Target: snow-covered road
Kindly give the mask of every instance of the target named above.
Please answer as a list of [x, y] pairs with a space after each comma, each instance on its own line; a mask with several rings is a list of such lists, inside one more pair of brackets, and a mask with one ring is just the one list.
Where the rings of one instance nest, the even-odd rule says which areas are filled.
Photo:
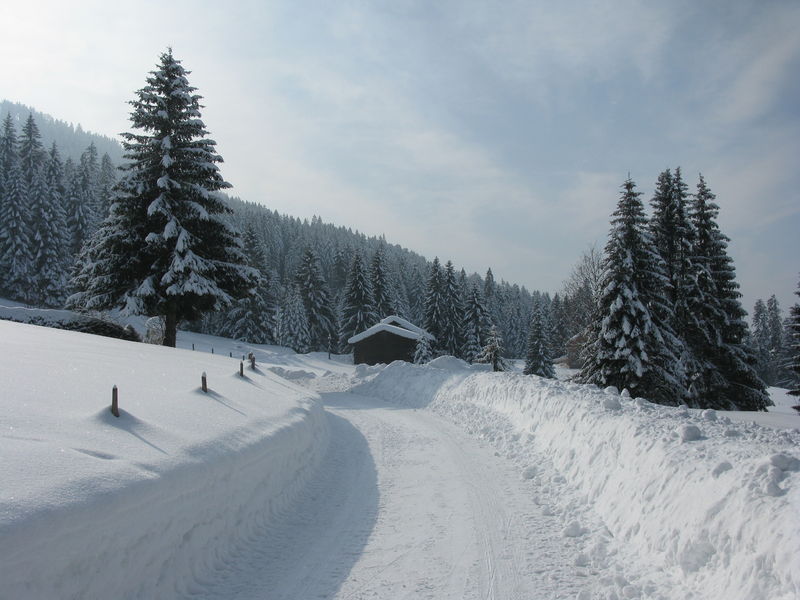
[[324, 394], [331, 430], [331, 445], [319, 476], [270, 535], [249, 541], [212, 580], [203, 581], [192, 598], [276, 599], [281, 598], [433, 598], [441, 599], [536, 598], [575, 597], [579, 584], [567, 571], [573, 563], [574, 551], [555, 522], [540, 512], [531, 500], [536, 491], [507, 460], [431, 412], [392, 407], [369, 397], [337, 392]]

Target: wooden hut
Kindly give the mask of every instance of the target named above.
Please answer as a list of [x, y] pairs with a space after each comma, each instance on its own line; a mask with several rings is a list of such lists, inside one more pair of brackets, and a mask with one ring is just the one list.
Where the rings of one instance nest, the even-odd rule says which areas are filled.
[[348, 339], [348, 343], [354, 348], [354, 364], [372, 364], [389, 363], [395, 360], [413, 361], [417, 342], [422, 335], [433, 341], [433, 337], [429, 333], [406, 320], [394, 315], [385, 318], [377, 324], [358, 334]]

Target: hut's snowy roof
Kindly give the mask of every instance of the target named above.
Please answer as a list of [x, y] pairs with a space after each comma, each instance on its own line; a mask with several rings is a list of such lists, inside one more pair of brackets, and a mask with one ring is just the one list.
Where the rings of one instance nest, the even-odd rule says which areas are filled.
[[424, 335], [433, 341], [434, 337], [423, 329], [416, 326], [404, 319], [394, 315], [385, 318], [380, 322], [364, 331], [348, 339], [348, 344], [352, 344], [356, 343], [383, 331], [390, 333], [409, 339], [417, 340]]

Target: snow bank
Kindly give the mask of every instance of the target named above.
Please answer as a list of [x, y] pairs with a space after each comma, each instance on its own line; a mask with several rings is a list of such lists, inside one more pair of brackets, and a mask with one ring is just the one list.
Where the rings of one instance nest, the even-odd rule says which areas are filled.
[[461, 359], [448, 355], [444, 355], [436, 358], [425, 365], [429, 368], [441, 369], [441, 370], [458, 372], [459, 371], [466, 371], [470, 369], [470, 365]]
[[[618, 391], [506, 373], [459, 373], [393, 362], [373, 379], [355, 388], [356, 392], [415, 407], [428, 407], [493, 443], [496, 448], [529, 468], [521, 473], [524, 478], [536, 477], [535, 460], [550, 460], [558, 475], [552, 476], [553, 486], [563, 483], [577, 493], [564, 502], [565, 515], [577, 514], [566, 504], [581, 503], [599, 516], [620, 552], [677, 582], [696, 598], [787, 599], [800, 597], [800, 460], [799, 431], [778, 431], [753, 424], [734, 423], [714, 412], [662, 407]], [[644, 590], [626, 583], [618, 585], [623, 596], [650, 597]], [[576, 566], [602, 561], [605, 550], [578, 556]], [[565, 523], [564, 536], [588, 533], [575, 522]]]
[[[315, 472], [328, 444], [327, 420], [317, 396], [258, 366], [257, 370], [246, 369], [244, 378], [238, 376], [239, 359], [161, 347], [8, 322], [0, 322], [0, 482], [0, 597], [33, 599], [68, 598], [171, 598], [190, 595], [200, 576], [233, 561], [241, 541], [264, 530], [279, 517]], [[121, 417], [115, 418], [108, 409], [113, 385], [119, 386]], [[202, 372], [207, 374], [209, 393], [199, 390]]]

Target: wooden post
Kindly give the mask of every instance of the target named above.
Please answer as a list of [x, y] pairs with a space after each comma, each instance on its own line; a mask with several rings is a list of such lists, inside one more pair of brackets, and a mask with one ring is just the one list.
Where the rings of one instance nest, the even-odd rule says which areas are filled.
[[211, 347], [211, 353], [214, 354], [214, 349], [215, 348]]
[[232, 357], [232, 351], [229, 351], [229, 357]]
[[192, 349], [194, 352], [195, 348], [195, 344], [193, 343], [192, 343]]
[[120, 416], [118, 405], [118, 389], [115, 384], [112, 389], [112, 399], [111, 410], [112, 414], [116, 417]]
[[244, 371], [243, 373], [244, 368], [243, 366], [243, 362], [240, 361], [240, 365], [239, 374], [242, 378], [244, 375]]
[[207, 385], [207, 379], [206, 372], [203, 372], [201, 378], [201, 383], [202, 391], [206, 394], [208, 390]]
[[255, 357], [253, 353], [252, 352], [248, 354], [248, 357], [250, 361], [250, 368], [253, 370], [255, 370]]

